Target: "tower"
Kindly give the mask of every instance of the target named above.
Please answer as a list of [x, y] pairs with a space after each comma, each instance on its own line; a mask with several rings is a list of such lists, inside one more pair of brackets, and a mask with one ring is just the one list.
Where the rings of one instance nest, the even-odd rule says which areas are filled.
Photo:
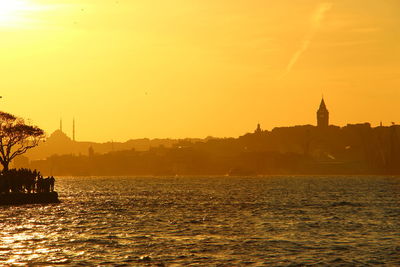
[[254, 133], [258, 134], [262, 132], [261, 126], [259, 122], [257, 125], [256, 131], [255, 129]]
[[317, 115], [317, 126], [320, 127], [325, 127], [329, 126], [329, 112], [326, 107], [326, 105], [324, 101], [324, 98], [322, 98], [319, 109], [318, 108]]
[[73, 140], [75, 143], [75, 119], [73, 118], [72, 133]]
[[60, 119], [60, 131], [62, 132], [63, 131], [62, 126], [62, 119]]

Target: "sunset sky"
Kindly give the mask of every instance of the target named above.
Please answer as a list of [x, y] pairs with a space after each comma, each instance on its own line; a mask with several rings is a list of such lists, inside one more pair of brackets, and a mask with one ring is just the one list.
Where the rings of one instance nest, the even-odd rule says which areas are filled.
[[258, 121], [266, 130], [274, 127], [316, 123], [316, 110], [323, 94], [331, 116], [331, 123], [337, 125], [370, 121], [373, 125], [400, 122], [400, 0], [346, 0], [328, 1], [306, 0], [154, 0], [148, 1], [126, 0], [58, 0], [0, 0], [0, 96], [0, 109], [28, 119], [51, 134], [59, 125], [59, 119], [63, 117], [65, 133], [71, 135], [72, 118], [76, 117], [76, 136], [79, 141], [124, 141], [131, 138], [171, 138], [215, 136], [220, 137], [235, 137], [254, 130]]

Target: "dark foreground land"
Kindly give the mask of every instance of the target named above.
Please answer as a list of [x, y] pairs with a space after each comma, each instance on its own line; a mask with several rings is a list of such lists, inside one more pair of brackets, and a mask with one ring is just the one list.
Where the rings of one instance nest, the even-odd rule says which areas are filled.
[[34, 204], [41, 204], [60, 203], [57, 192], [48, 192], [44, 193], [34, 193], [30, 194], [24, 193], [16, 193], [0, 194], [0, 205], [13, 205]]

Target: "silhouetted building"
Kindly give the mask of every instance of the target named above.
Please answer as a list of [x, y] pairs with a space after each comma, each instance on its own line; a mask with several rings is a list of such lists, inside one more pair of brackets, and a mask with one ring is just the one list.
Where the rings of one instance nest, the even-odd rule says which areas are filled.
[[258, 122], [256, 130], [255, 129], [254, 133], [258, 133], [258, 134], [262, 132], [262, 130], [260, 125]]
[[92, 146], [91, 145], [88, 149], [88, 155], [89, 157], [93, 157], [95, 153], [94, 154], [94, 150]]
[[326, 105], [323, 98], [322, 98], [319, 109], [318, 108], [317, 115], [317, 126], [320, 127], [327, 127], [329, 124], [329, 112], [326, 107]]

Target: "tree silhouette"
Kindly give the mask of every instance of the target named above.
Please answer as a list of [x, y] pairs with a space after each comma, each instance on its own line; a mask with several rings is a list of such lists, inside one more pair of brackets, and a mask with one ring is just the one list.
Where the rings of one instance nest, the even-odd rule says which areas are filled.
[[5, 112], [0, 111], [0, 162], [3, 167], [3, 171], [8, 171], [10, 162], [16, 157], [25, 153], [29, 149], [34, 147], [38, 145], [40, 141], [44, 139], [45, 135], [44, 131], [36, 126], [32, 126], [25, 124], [24, 120], [13, 115]]

